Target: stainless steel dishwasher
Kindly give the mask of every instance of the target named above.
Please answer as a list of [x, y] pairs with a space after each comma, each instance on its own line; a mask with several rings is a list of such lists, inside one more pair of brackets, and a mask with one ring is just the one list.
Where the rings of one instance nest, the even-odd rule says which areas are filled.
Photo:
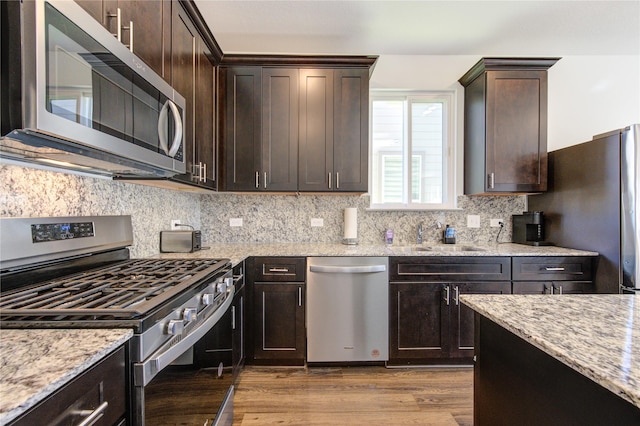
[[307, 264], [307, 296], [306, 300], [307, 352], [307, 362], [341, 362], [388, 361], [388, 257], [309, 257]]

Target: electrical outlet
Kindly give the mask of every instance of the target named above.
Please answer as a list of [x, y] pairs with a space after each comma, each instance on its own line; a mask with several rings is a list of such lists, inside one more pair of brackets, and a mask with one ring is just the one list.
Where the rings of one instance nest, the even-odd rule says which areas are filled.
[[479, 228], [480, 226], [480, 216], [478, 215], [467, 215], [467, 227], [470, 228]]
[[241, 218], [231, 218], [229, 221], [230, 226], [233, 227], [242, 227], [243, 225], [243, 219]]
[[501, 219], [490, 219], [490, 227], [498, 227], [502, 226], [500, 225], [501, 221], [503, 223], [505, 222]]
[[311, 218], [311, 227], [324, 227], [323, 218]]
[[181, 223], [182, 222], [178, 219], [175, 219], [171, 220], [171, 225], [170, 229], [173, 230], [179, 230], [180, 227], [176, 226], [177, 225]]

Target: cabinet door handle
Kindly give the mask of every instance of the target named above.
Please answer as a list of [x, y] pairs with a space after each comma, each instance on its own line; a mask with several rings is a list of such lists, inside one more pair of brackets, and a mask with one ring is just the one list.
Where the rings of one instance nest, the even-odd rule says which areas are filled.
[[332, 173], [328, 173], [328, 188], [331, 189], [332, 189]]
[[298, 287], [298, 304], [301, 308], [302, 304], [302, 287]]
[[493, 189], [495, 185], [495, 172], [494, 174], [493, 172], [488, 175], [488, 187], [489, 189]]
[[77, 425], [80, 426], [90, 426], [96, 423], [103, 415], [108, 406], [108, 401], [104, 401], [103, 403], [99, 405], [94, 411], [84, 410], [77, 414], [84, 415], [88, 415], [82, 422]]
[[264, 172], [263, 186], [265, 190], [267, 187], [267, 172]]
[[122, 35], [121, 31], [122, 27], [121, 26], [122, 22], [121, 15], [121, 9], [117, 8], [116, 18], [117, 24], [117, 28], [115, 36], [120, 43], [122, 40]]
[[[129, 21], [129, 26], [127, 27], [122, 27], [122, 30], [128, 30], [129, 32], [129, 45], [124, 44], [132, 53], [133, 51], [133, 21]], [[118, 31], [121, 33], [121, 30]]]
[[201, 163], [204, 165], [202, 167], [203, 171], [202, 176], [202, 180], [205, 184], [207, 181], [207, 164], [205, 163]]
[[565, 268], [563, 267], [545, 267], [545, 271], [565, 271]]
[[232, 323], [232, 330], [235, 330], [236, 328], [236, 313], [235, 306], [233, 306], [231, 307]]
[[259, 188], [259, 173], [257, 170], [255, 173], [255, 187], [258, 188]]
[[339, 189], [340, 188], [339, 173], [340, 172], [336, 172], [336, 189]]
[[558, 293], [557, 294], [561, 295], [563, 294], [563, 290], [562, 285], [558, 285], [556, 288], [558, 289]]
[[447, 306], [450, 305], [450, 290], [449, 286], [446, 286], [445, 289], [445, 301]]
[[277, 268], [273, 267], [275, 268], [269, 268], [269, 272], [272, 272], [285, 273], [289, 272], [289, 269], [287, 268]]
[[454, 297], [455, 305], [458, 306], [459, 306], [459, 288], [460, 287], [456, 286], [454, 288]]

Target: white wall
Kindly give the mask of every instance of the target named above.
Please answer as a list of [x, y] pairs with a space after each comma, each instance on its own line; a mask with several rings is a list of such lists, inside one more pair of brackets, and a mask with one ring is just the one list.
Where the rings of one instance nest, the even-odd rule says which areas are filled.
[[[593, 135], [640, 122], [640, 55], [623, 56], [565, 56], [549, 70], [548, 87], [548, 151], [590, 140]], [[407, 56], [383, 55], [378, 59], [371, 81], [371, 89], [452, 90], [456, 92], [458, 117], [463, 117], [463, 87], [456, 81], [481, 58], [477, 56]], [[463, 136], [463, 121], [457, 120], [457, 140], [460, 147]]]

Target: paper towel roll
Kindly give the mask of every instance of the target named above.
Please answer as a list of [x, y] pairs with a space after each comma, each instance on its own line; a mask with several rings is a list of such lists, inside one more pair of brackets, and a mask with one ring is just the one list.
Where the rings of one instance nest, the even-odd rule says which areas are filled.
[[357, 239], [357, 208], [346, 208], [344, 211], [344, 241], [351, 241], [350, 244], [355, 244], [355, 240]]

